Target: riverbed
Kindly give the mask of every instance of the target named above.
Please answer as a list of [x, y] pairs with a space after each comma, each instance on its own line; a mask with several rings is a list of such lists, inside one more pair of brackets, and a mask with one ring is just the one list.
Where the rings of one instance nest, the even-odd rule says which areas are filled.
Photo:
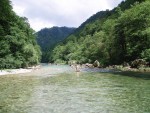
[[85, 69], [80, 72], [75, 72], [71, 67], [62, 65], [42, 65], [40, 69], [31, 71], [33, 72], [24, 74], [0, 76], [0, 113], [150, 113], [150, 73], [121, 72], [112, 70], [100, 69]]

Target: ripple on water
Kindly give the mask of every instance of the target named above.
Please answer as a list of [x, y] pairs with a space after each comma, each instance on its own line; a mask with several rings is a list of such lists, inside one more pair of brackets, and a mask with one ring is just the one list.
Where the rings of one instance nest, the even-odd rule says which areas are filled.
[[110, 72], [118, 72], [118, 70], [111, 69], [99, 68], [84, 68], [82, 69], [81, 70], [81, 71], [86, 72], [107, 72], [105, 73]]
[[[29, 79], [28, 76], [14, 76], [13, 79], [8, 77], [6, 78], [0, 76], [0, 90], [1, 88], [0, 97], [0, 111], [7, 111], [7, 113], [18, 113], [22, 112], [27, 113], [149, 113], [150, 111], [150, 80], [138, 79], [134, 77], [124, 76], [119, 73], [115, 76], [117, 74], [109, 73], [111, 71], [103, 69], [87, 69], [82, 71], [78, 73], [74, 72], [74, 70], [67, 66], [52, 66], [46, 65], [40, 69], [36, 70], [32, 73], [29, 74], [35, 76]], [[51, 76], [53, 75], [60, 75], [58, 76]], [[4, 82], [6, 80], [9, 82]]]

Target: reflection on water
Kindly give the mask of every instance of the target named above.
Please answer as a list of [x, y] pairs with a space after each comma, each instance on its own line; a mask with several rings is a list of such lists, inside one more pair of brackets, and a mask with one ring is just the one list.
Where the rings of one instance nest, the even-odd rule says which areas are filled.
[[144, 79], [136, 77], [132, 77], [132, 73], [128, 73], [129, 76], [125, 76], [121, 73], [101, 73], [98, 71], [94, 72], [90, 70], [86, 70], [80, 72], [76, 72], [68, 66], [58, 66], [44, 65], [40, 70], [36, 70], [33, 72], [24, 76], [19, 75], [15, 76], [4, 76], [0, 77], [0, 112], [3, 113], [150, 113], [150, 79]]
[[102, 72], [100, 73], [105, 72], [105, 73], [108, 72], [115, 72], [119, 70], [110, 69], [100, 68], [84, 68], [80, 71], [85, 72]]
[[79, 77], [80, 77], [81, 72], [76, 72], [76, 76]]

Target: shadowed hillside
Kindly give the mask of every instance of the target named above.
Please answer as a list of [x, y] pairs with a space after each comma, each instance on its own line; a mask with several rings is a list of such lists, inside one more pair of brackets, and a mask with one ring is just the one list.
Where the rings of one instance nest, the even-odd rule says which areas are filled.
[[41, 48], [43, 54], [42, 57], [42, 62], [46, 62], [48, 61], [47, 54], [49, 54], [51, 50], [52, 50], [55, 45], [62, 41], [68, 36], [72, 33], [74, 32], [75, 28], [61, 27], [54, 27], [50, 28], [45, 28], [36, 33], [37, 35], [37, 41]]

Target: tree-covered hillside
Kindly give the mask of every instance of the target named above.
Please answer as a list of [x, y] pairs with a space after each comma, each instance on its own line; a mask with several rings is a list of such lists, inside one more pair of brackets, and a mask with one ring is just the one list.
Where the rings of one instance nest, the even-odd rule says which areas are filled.
[[65, 41], [54, 48], [52, 56], [53, 62], [62, 63], [67, 63], [70, 61], [74, 60], [78, 62], [79, 63], [92, 63], [96, 60], [98, 60], [101, 64], [102, 65], [108, 65], [121, 64], [124, 62], [130, 62], [136, 59], [144, 59], [148, 62], [150, 62], [150, 8], [149, 10], [150, 5], [150, 1], [148, 0], [125, 0], [115, 8], [113, 10], [99, 13], [98, 14], [102, 13], [105, 14], [98, 19], [92, 19], [92, 21], [86, 22], [82, 28], [73, 34], [68, 37]]
[[36, 33], [37, 35], [37, 41], [41, 48], [42, 52], [42, 62], [48, 62], [48, 59], [50, 58], [46, 57], [50, 55], [48, 54], [50, 54], [52, 49], [53, 49], [55, 45], [62, 41], [72, 33], [74, 32], [75, 28], [61, 27], [53, 27], [51, 28], [45, 28]]
[[40, 60], [40, 56], [41, 54], [39, 46], [37, 44], [35, 37], [35, 32], [31, 29], [29, 24], [27, 18], [17, 16], [12, 10], [11, 2], [8, 0], [1, 0], [0, 3], [0, 68], [15, 68], [26, 67], [38, 64]]

